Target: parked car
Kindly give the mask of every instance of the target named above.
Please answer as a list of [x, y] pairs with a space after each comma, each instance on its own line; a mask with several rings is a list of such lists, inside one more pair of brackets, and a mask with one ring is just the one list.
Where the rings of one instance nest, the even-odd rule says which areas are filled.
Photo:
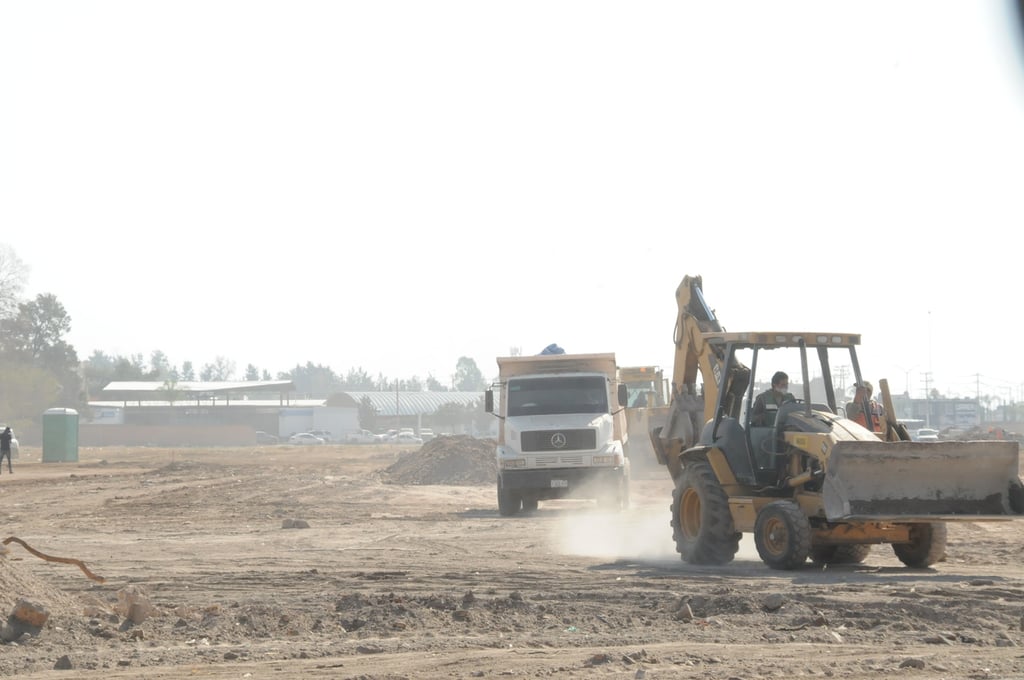
[[330, 443], [334, 441], [334, 439], [330, 431], [320, 430], [311, 430], [310, 433], [324, 440], [324, 443]]
[[921, 428], [916, 431], [916, 436], [911, 438], [915, 440], [915, 441], [924, 442], [932, 441], [931, 442], [939, 441], [939, 431], [931, 428]]
[[346, 434], [344, 440], [348, 444], [371, 444], [377, 442], [376, 435], [365, 428], [357, 431]]
[[257, 444], [276, 444], [280, 442], [279, 437], [262, 431], [256, 431], [255, 436]]
[[288, 440], [290, 444], [307, 445], [322, 445], [326, 442], [320, 437], [311, 433], [298, 433], [290, 436]]
[[419, 432], [419, 437], [425, 442], [429, 441], [435, 438], [435, 434], [432, 429], [428, 428], [421, 428]]
[[419, 445], [423, 444], [423, 439], [410, 432], [399, 432], [390, 442], [400, 444], [414, 444]]

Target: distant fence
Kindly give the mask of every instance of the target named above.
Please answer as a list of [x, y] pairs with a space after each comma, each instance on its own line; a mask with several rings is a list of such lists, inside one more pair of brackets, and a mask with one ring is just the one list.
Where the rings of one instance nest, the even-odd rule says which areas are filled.
[[194, 427], [170, 426], [127, 425], [99, 425], [79, 424], [79, 445], [88, 447], [107, 446], [242, 446], [255, 444], [255, 431], [252, 427], [235, 425]]

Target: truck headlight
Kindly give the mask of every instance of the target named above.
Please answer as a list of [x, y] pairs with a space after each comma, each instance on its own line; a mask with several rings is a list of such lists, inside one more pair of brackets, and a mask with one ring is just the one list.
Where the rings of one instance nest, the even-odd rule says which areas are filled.
[[500, 460], [502, 469], [507, 469], [526, 468], [526, 460], [522, 458], [513, 458], [511, 459], [504, 459]]
[[621, 459], [618, 455], [601, 455], [593, 457], [593, 465], [622, 465]]

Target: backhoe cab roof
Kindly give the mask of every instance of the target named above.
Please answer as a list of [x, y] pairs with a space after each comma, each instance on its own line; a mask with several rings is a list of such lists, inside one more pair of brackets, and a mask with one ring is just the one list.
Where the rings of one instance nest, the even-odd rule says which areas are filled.
[[713, 344], [768, 348], [776, 347], [781, 348], [806, 346], [807, 347], [852, 347], [860, 344], [860, 335], [847, 333], [791, 332], [710, 332], [701, 334], [706, 342]]

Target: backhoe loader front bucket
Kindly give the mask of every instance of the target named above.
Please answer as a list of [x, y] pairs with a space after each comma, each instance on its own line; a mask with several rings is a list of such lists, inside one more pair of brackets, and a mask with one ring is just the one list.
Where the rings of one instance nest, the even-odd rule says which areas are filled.
[[957, 441], [926, 443], [921, 442], [841, 441], [834, 445], [827, 459], [823, 494], [826, 516], [830, 520], [913, 521], [958, 521], [1012, 519], [1024, 519], [1024, 491], [1021, 484], [1019, 466], [1019, 444], [1015, 441]]

